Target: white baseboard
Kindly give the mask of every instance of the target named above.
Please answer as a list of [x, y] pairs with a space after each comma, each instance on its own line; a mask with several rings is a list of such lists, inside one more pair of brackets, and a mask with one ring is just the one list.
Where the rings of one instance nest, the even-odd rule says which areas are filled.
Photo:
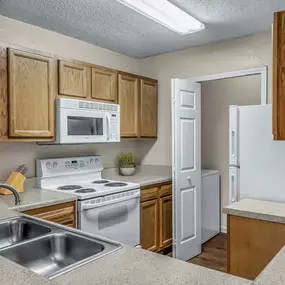
[[227, 233], [227, 227], [225, 226], [221, 226], [220, 229], [221, 232], [223, 233]]

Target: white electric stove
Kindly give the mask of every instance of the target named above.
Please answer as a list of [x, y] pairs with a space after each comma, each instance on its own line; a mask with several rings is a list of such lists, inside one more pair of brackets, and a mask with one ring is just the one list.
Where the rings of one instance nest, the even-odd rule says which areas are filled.
[[103, 168], [102, 161], [100, 156], [90, 156], [86, 157], [61, 158], [51, 159], [37, 159], [37, 186], [43, 189], [65, 193], [74, 194], [78, 196], [78, 205], [77, 226], [80, 230], [117, 241], [126, 244], [135, 246], [139, 245], [139, 238], [140, 234], [139, 230], [140, 218], [140, 185], [135, 183], [130, 183], [105, 179], [101, 177]]

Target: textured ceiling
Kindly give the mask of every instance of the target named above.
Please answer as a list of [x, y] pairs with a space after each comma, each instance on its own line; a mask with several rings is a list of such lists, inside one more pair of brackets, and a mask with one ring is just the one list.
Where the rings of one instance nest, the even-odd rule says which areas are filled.
[[170, 0], [176, 5], [206, 24], [206, 29], [198, 33], [182, 36], [135, 12], [114, 0], [0, 0], [0, 14], [12, 18], [88, 42], [108, 49], [134, 57], [141, 58], [183, 49], [190, 47], [212, 42], [246, 35], [271, 29], [273, 12], [280, 10], [285, 10], [285, 0]]

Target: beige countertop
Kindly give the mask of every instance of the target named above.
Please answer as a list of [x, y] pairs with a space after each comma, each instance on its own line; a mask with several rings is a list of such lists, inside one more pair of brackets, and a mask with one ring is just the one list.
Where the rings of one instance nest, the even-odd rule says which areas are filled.
[[135, 174], [132, 176], [123, 176], [119, 174], [119, 172], [118, 168], [112, 168], [104, 169], [102, 175], [102, 177], [106, 179], [122, 181], [136, 183], [140, 183], [141, 187], [159, 183], [168, 182], [172, 180], [172, 170], [171, 166], [160, 166], [146, 165], [142, 165], [137, 167]]
[[281, 223], [285, 223], [285, 203], [280, 203], [274, 202], [264, 201], [249, 199], [244, 199], [240, 201], [227, 206], [223, 209], [223, 213], [231, 215], [262, 220]]
[[15, 206], [15, 202], [14, 195], [0, 195], [0, 201], [5, 202], [9, 210], [24, 211], [58, 204], [77, 200], [76, 195], [66, 194], [68, 193], [62, 193], [54, 191], [50, 191], [41, 189], [33, 188], [34, 183], [34, 179], [27, 179], [27, 180], [24, 186], [25, 191], [23, 193], [19, 193], [21, 201], [22, 201], [21, 205]]
[[247, 285], [251, 284], [251, 281], [202, 267], [177, 260], [166, 256], [139, 249], [132, 248], [125, 245], [122, 249], [112, 254], [88, 264], [64, 275], [62, 275], [54, 279], [57, 283], [64, 285], [88, 285], [99, 284], [103, 285], [118, 284], [130, 285], [135, 284], [173, 284], [177, 285], [181, 284], [217, 285], [226, 284]]

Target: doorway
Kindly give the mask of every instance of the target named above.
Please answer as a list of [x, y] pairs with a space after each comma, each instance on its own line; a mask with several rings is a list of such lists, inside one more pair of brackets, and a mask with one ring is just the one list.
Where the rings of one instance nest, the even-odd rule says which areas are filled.
[[[201, 183], [191, 181], [192, 175], [196, 177], [198, 172], [201, 178], [201, 168], [218, 168], [221, 175], [222, 199], [219, 210], [221, 214], [222, 207], [228, 204], [228, 160], [228, 143], [229, 133], [228, 123], [229, 119], [228, 110], [228, 105], [248, 105], [267, 104], [267, 67], [259, 68], [186, 79], [172, 79], [172, 86], [173, 101], [172, 116], [173, 190], [173, 249], [174, 257], [183, 260], [188, 260], [195, 256], [202, 251], [201, 244], [202, 212], [201, 205]], [[181, 149], [186, 145], [194, 144], [195, 148], [191, 147], [192, 154], [182, 155]], [[223, 217], [221, 231], [226, 232], [225, 218]], [[182, 245], [184, 254], [179, 257], [179, 249]], [[182, 157], [192, 159], [192, 163], [187, 163], [186, 159], [178, 159]], [[193, 139], [192, 136], [201, 134], [200, 139]], [[191, 221], [191, 227], [187, 224], [186, 220]], [[180, 160], [185, 164], [182, 168], [180, 164]], [[182, 236], [185, 232], [189, 235]], [[242, 96], [247, 92], [248, 96]], [[183, 176], [184, 171], [188, 174]], [[188, 125], [192, 129], [187, 129]]]

